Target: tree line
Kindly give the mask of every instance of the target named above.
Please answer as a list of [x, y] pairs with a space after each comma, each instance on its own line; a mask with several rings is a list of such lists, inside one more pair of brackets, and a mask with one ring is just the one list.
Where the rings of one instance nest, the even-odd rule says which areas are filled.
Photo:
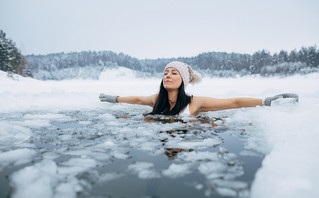
[[72, 68], [82, 68], [90, 66], [102, 72], [104, 68], [113, 68], [121, 66], [146, 73], [152, 75], [162, 73], [163, 69], [167, 63], [174, 60], [178, 60], [187, 63], [197, 70], [201, 71], [206, 74], [212, 76], [229, 76], [259, 74], [263, 76], [268, 76], [279, 75], [284, 76], [296, 74], [305, 74], [319, 71], [319, 51], [315, 45], [308, 47], [302, 47], [299, 51], [295, 50], [289, 52], [282, 50], [278, 53], [272, 54], [265, 50], [258, 51], [251, 55], [247, 54], [219, 52], [212, 52], [202, 53], [193, 57], [189, 57], [150, 59], [138, 59], [122, 53], [117, 54], [111, 51], [91, 51], [64, 53], [59, 53], [43, 55], [32, 55], [26, 56], [28, 66], [34, 72], [44, 71], [54, 72], [61, 69]]

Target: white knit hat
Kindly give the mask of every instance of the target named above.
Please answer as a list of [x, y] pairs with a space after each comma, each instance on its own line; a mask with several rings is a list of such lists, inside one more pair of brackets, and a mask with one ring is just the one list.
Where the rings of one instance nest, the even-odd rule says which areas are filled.
[[201, 79], [201, 75], [198, 73], [192, 70], [192, 69], [188, 64], [178, 61], [173, 61], [166, 65], [166, 66], [164, 70], [164, 73], [166, 69], [171, 67], [177, 69], [181, 76], [184, 83], [184, 87], [186, 88], [189, 83], [193, 84], [199, 82]]

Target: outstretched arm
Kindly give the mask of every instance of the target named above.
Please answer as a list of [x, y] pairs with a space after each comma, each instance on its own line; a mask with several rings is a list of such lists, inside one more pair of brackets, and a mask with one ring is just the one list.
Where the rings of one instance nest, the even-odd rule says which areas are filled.
[[194, 97], [193, 102], [194, 102], [194, 106], [197, 111], [198, 112], [202, 112], [213, 111], [231, 109], [236, 108], [247, 107], [251, 107], [262, 106], [262, 99], [254, 98], [236, 98], [222, 99], [218, 99], [206, 97]]
[[138, 104], [143, 105], [148, 105], [152, 107], [155, 105], [157, 94], [149, 96], [128, 96], [126, 97], [114, 96], [101, 93], [99, 97], [102, 103], [103, 102], [120, 103]]
[[245, 107], [267, 106], [271, 106], [271, 103], [276, 100], [281, 99], [292, 99], [292, 101], [299, 102], [299, 97], [297, 94], [291, 93], [282, 93], [284, 94], [279, 94], [272, 97], [267, 97], [263, 99], [253, 98], [238, 98], [222, 99], [218, 99], [206, 97], [193, 97], [194, 107], [193, 111], [197, 112], [196, 113], [200, 112], [213, 111], [229, 109]]
[[156, 95], [146, 96], [133, 96], [121, 97], [117, 97], [117, 102], [120, 103], [138, 104], [143, 105], [147, 105], [153, 107], [155, 105], [157, 94]]

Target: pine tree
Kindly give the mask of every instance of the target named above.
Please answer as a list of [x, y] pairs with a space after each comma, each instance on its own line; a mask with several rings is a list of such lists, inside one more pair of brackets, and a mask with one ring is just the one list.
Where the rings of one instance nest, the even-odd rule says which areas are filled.
[[6, 35], [4, 31], [0, 30], [0, 70], [8, 72], [9, 75], [13, 73], [15, 73], [21, 75], [25, 74], [29, 76], [30, 72], [25, 72], [24, 69], [25, 71], [26, 62], [24, 57], [20, 52], [15, 46], [15, 43], [11, 40], [6, 38]]
[[9, 65], [9, 47], [6, 37], [5, 39], [6, 34], [1, 30], [0, 31], [0, 70], [7, 71], [9, 71], [10, 70]]

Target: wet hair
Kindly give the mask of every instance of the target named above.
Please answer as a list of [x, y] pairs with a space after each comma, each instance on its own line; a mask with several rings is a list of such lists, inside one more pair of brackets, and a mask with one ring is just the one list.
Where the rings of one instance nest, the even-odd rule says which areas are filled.
[[184, 86], [184, 82], [182, 82], [178, 90], [178, 94], [176, 103], [174, 107], [170, 110], [170, 106], [168, 98], [168, 91], [164, 88], [163, 83], [163, 79], [160, 86], [160, 89], [157, 100], [155, 104], [151, 113], [148, 114], [153, 115], [157, 114], [164, 115], [178, 115], [191, 101], [192, 96], [187, 95], [185, 92]]

